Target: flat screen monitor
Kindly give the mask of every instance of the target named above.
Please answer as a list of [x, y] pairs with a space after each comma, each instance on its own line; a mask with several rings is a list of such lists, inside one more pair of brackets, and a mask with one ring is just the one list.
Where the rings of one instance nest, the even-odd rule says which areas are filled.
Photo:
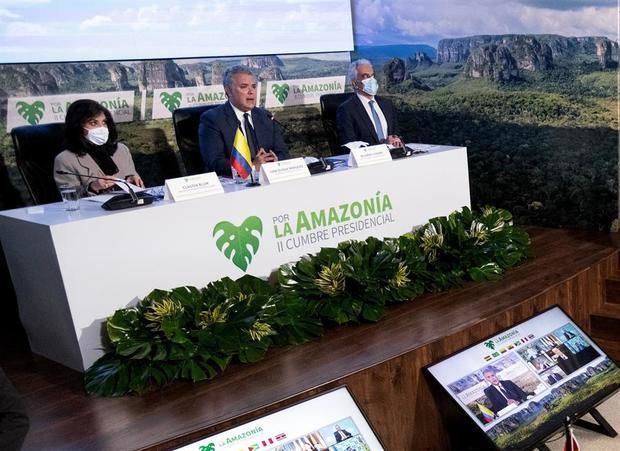
[[208, 1], [190, 0], [179, 2], [105, 0], [94, 2], [78, 2], [66, 0], [48, 1], [28, 1], [10, 0], [0, 3], [0, 64], [17, 63], [35, 63], [194, 58], [232, 56], [271, 55], [340, 52], [353, 50], [353, 35], [351, 6], [349, 1], [337, 0], [262, 0], [258, 1], [234, 0]]
[[343, 386], [228, 430], [176, 449], [186, 451], [208, 450], [213, 451], [236, 451], [240, 450], [285, 451], [383, 451], [384, 447], [349, 392], [346, 386]]
[[554, 307], [426, 368], [451, 401], [456, 404], [462, 420], [474, 424], [497, 450], [519, 450], [533, 448], [563, 426], [566, 417], [578, 418], [620, 388], [620, 369], [559, 307]]

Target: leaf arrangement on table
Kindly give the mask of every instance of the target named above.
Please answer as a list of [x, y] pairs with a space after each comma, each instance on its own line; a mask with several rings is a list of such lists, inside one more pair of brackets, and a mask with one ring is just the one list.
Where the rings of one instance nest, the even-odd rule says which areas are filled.
[[530, 255], [530, 240], [526, 233], [513, 225], [511, 214], [504, 210], [488, 207], [475, 212], [465, 208], [446, 217], [433, 218], [425, 225], [400, 237], [381, 240], [372, 237], [362, 241], [346, 241], [333, 248], [325, 248], [296, 262], [280, 267], [276, 286], [248, 274], [235, 281], [226, 278], [210, 283], [206, 288], [180, 287], [168, 291], [155, 289], [135, 307], [117, 310], [106, 322], [106, 331], [111, 351], [95, 362], [85, 375], [86, 390], [92, 395], [114, 396], [143, 391], [179, 379], [190, 379], [195, 382], [211, 378], [224, 371], [233, 359], [245, 363], [261, 360], [271, 346], [299, 344], [323, 334], [323, 328], [340, 324], [381, 320], [386, 305], [411, 300], [425, 292], [435, 292], [461, 286], [466, 280], [480, 281], [497, 279], [507, 269], [525, 260]]

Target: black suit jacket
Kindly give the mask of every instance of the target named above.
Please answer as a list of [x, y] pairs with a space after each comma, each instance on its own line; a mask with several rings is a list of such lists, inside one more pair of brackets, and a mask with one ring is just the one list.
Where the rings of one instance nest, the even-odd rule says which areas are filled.
[[347, 438], [348, 438], [352, 437], [351, 433], [344, 429], [340, 429], [342, 430], [336, 431], [334, 432], [334, 436], [336, 440], [337, 443], [339, 443]]
[[[508, 403], [506, 399], [497, 389], [497, 388], [491, 385], [491, 386], [485, 388], [484, 393], [490, 401], [492, 405], [492, 410], [496, 413], [506, 407], [507, 407]], [[506, 392], [506, 396], [510, 399], [520, 402], [527, 400], [528, 393], [524, 392], [518, 385], [509, 380], [501, 380], [499, 383]]]
[[[236, 131], [239, 125], [237, 118], [229, 102], [214, 108], [206, 111], [200, 116], [199, 135], [200, 152], [207, 172], [214, 171], [219, 175], [231, 175], [230, 156]], [[251, 110], [252, 123], [256, 133], [258, 149], [273, 150], [280, 161], [289, 158], [288, 148], [284, 141], [281, 131], [277, 125], [272, 119], [271, 113], [261, 108], [256, 107]]]
[[[342, 145], [352, 141], [362, 141], [367, 142], [371, 145], [381, 144], [378, 139], [374, 125], [357, 94], [354, 94], [337, 108], [336, 120], [338, 139], [339, 144]], [[387, 125], [388, 135], [399, 135], [397, 119], [397, 113], [390, 99], [374, 96], [386, 119]]]

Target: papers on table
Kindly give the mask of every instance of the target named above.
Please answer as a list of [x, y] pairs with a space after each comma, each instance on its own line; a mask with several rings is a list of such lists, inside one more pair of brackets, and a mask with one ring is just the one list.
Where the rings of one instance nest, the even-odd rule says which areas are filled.
[[367, 146], [369, 145], [369, 143], [361, 141], [353, 141], [342, 145], [350, 150], [352, 150]]

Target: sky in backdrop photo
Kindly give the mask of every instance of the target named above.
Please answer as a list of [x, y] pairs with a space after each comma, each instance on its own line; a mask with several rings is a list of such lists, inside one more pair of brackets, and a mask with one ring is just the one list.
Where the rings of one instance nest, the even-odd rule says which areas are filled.
[[440, 39], [486, 34], [557, 34], [565, 36], [605, 36], [617, 42], [618, 30], [617, 20], [618, 16], [617, 2], [613, 0], [510, 0], [506, 1], [488, 0], [352, 0], [355, 45], [412, 44], [425, 44], [435, 47]]

